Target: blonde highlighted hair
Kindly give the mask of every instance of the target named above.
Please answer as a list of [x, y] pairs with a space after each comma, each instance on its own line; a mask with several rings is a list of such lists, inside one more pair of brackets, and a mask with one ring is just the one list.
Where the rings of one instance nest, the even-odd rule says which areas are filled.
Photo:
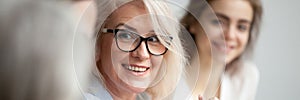
[[[141, 0], [144, 4], [145, 8], [148, 12], [151, 18], [152, 25], [154, 26], [154, 29], [158, 35], [161, 42], [168, 48], [168, 52], [164, 55], [163, 62], [162, 66], [166, 66], [166, 72], [163, 77], [158, 83], [153, 86], [147, 88], [145, 92], [146, 92], [150, 95], [152, 99], [161, 99], [166, 97], [171, 94], [172, 91], [174, 91], [177, 84], [179, 80], [184, 67], [186, 64], [185, 53], [179, 37], [179, 24], [176, 20], [176, 18], [172, 15], [170, 10], [167, 5], [166, 1], [160, 0]], [[97, 42], [96, 46], [99, 46], [100, 44], [98, 39], [101, 39], [101, 32], [98, 31], [100, 30], [104, 27], [105, 21], [109, 18], [110, 14], [114, 11], [119, 7], [129, 2], [133, 1], [135, 0], [102, 0], [101, 2], [97, 2], [98, 10], [99, 10], [96, 28], [97, 30], [95, 31], [100, 33], [97, 34]], [[159, 36], [170, 36], [173, 38], [169, 45], [165, 42], [164, 41], [165, 38]], [[161, 73], [156, 76], [156, 77], [162, 75]], [[101, 78], [101, 73], [100, 76]]]

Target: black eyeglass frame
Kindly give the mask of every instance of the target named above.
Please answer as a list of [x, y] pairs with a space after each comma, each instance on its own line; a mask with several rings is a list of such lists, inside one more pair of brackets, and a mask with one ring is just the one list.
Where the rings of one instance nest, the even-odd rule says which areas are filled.
[[[152, 54], [150, 55], [159, 56], [164, 55], [168, 50], [169, 49], [165, 47], [165, 51], [163, 53], [159, 54], [155, 54], [150, 51], [148, 45], [148, 43], [147, 43], [149, 39], [153, 37], [154, 36], [152, 36], [145, 38], [141, 36], [134, 32], [129, 31], [124, 29], [106, 29], [106, 28], [102, 30], [102, 32], [107, 33], [113, 33], [114, 35], [114, 37], [116, 41], [117, 46], [121, 51], [128, 52], [132, 52], [136, 50], [141, 44], [144, 40], [145, 41], [147, 52], [148, 50], [148, 53]], [[117, 44], [118, 38], [117, 40], [117, 35], [116, 35], [118, 31], [119, 31], [122, 30], [127, 31], [136, 35], [140, 37], [140, 40], [137, 46], [132, 50], [124, 50], [120, 48], [118, 42]], [[171, 41], [172, 39], [174, 38], [170, 36], [169, 37]]]

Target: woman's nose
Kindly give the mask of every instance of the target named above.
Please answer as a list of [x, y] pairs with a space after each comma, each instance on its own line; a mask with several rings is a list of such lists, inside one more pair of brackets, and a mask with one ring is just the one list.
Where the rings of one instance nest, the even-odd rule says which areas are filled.
[[236, 28], [232, 25], [230, 26], [225, 28], [224, 30], [224, 34], [225, 40], [228, 40], [226, 41], [234, 39], [236, 37], [237, 33]]
[[150, 57], [150, 55], [147, 49], [146, 44], [145, 42], [142, 42], [138, 48], [134, 51], [132, 52], [132, 56], [140, 59], [141, 60], [149, 59]]

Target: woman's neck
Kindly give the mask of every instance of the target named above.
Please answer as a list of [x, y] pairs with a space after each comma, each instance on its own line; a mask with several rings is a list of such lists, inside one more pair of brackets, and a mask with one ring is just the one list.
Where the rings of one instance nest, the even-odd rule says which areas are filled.
[[[198, 95], [200, 94], [204, 96], [212, 96], [215, 94], [205, 94], [208, 93], [214, 93], [218, 91], [219, 91], [220, 81], [223, 72], [225, 68], [225, 67], [224, 63], [220, 62], [214, 61], [212, 57], [208, 55], [203, 54], [199, 57], [200, 67], [200, 72], [198, 78], [198, 80], [202, 80], [201, 81], [197, 83], [197, 90]], [[218, 96], [218, 98], [220, 94], [218, 93], [214, 96]], [[210, 82], [212, 83], [207, 83]], [[205, 92], [207, 93], [204, 93]]]
[[122, 88], [113, 83], [110, 79], [107, 79], [109, 77], [106, 77], [106, 80], [108, 80], [104, 82], [105, 85], [108, 91], [111, 95], [113, 99], [114, 100], [135, 100], [137, 95], [136, 93], [131, 92], [124, 88]]
[[[195, 85], [196, 85], [195, 89], [193, 93], [193, 99], [198, 99], [198, 96], [203, 96], [203, 94], [205, 91], [207, 84], [209, 80], [209, 76], [212, 70], [211, 63], [211, 59], [203, 58], [205, 57], [201, 56], [198, 58], [193, 58], [192, 61], [192, 66], [194, 67], [198, 67], [199, 73], [198, 71], [198, 76], [195, 78], [198, 80]], [[192, 80], [191, 82], [193, 82]]]

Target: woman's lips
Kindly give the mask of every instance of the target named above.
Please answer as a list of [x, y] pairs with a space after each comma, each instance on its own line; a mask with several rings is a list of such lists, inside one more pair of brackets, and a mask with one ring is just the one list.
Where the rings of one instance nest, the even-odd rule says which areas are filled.
[[142, 76], [146, 75], [149, 71], [150, 67], [137, 65], [133, 64], [122, 64], [123, 68], [124, 68], [131, 73], [136, 76]]
[[234, 46], [232, 46], [228, 45], [227, 47], [226, 45], [226, 54], [229, 54], [234, 48]]
[[229, 54], [234, 48], [234, 46], [232, 45], [222, 43], [214, 42], [212, 43], [215, 48], [222, 52], [226, 54]]

